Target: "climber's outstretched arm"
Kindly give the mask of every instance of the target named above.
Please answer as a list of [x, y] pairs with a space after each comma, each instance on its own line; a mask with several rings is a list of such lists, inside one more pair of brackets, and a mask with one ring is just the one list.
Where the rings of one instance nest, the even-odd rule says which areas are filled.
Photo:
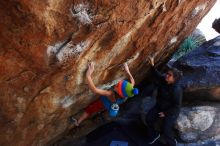
[[155, 63], [154, 59], [156, 55], [153, 55], [148, 57], [149, 61], [149, 62], [151, 65], [151, 66], [153, 73], [158, 79], [163, 80], [164, 80], [165, 76], [165, 75], [158, 71], [156, 67], [155, 68]]
[[97, 88], [94, 84], [91, 76], [94, 70], [94, 63], [92, 62], [88, 64], [88, 68], [86, 74], [86, 79], [89, 87], [94, 93], [105, 96], [110, 97], [112, 95], [112, 91], [105, 90]]
[[124, 68], [129, 77], [129, 79], [133, 87], [135, 85], [135, 81], [131, 73], [130, 72], [129, 68], [127, 64], [128, 63], [124, 63]]

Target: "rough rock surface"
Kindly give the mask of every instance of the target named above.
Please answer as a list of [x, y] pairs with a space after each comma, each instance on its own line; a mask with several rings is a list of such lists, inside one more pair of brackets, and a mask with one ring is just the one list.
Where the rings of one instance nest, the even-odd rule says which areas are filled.
[[204, 141], [210, 139], [220, 139], [220, 106], [218, 105], [212, 105], [212, 104], [209, 106], [201, 106], [189, 107], [185, 107], [181, 109], [181, 112], [177, 121], [177, 128], [180, 134], [179, 134], [181, 139], [185, 142], [193, 142]]
[[185, 92], [185, 99], [214, 100], [220, 101], [220, 36], [216, 37], [216, 38], [206, 42], [188, 54], [184, 56], [174, 63], [174, 65], [178, 68], [183, 71], [184, 76], [181, 82], [186, 89]]
[[146, 56], [152, 53], [158, 52], [156, 63], [164, 63], [169, 57], [183, 38], [191, 33], [203, 17], [210, 9], [214, 4], [216, 0], [195, 0], [191, 1], [181, 0], [153, 0], [149, 1], [141, 0], [127, 0], [123, 1], [113, 0], [95, 1], [87, 0], [62, 0], [58, 1], [50, 0], [29, 1], [25, 0], [0, 0], [0, 7], [0, 93], [0, 145], [17, 145], [21, 146], [32, 145], [44, 145], [51, 140], [56, 138], [71, 127], [67, 119], [70, 115], [76, 113], [87, 105], [92, 100], [93, 94], [89, 91], [84, 79], [84, 73], [86, 69], [88, 60], [92, 60], [96, 62], [96, 70], [94, 74], [94, 83], [102, 88], [107, 87], [114, 81], [125, 77], [119, 68], [122, 63], [127, 61], [138, 83], [147, 72], [149, 67], [145, 62]]

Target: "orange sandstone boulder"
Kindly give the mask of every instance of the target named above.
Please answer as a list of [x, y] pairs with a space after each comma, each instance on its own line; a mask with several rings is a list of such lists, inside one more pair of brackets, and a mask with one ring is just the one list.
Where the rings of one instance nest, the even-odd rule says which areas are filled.
[[0, 145], [16, 145], [20, 146], [41, 145], [45, 145], [71, 127], [66, 119], [71, 115], [76, 113], [87, 105], [94, 97], [92, 93], [88, 90], [84, 77], [88, 61], [93, 60], [96, 64], [96, 70], [93, 76], [95, 84], [101, 88], [106, 88], [118, 80], [126, 77], [120, 67], [122, 63], [127, 62], [137, 82], [141, 81], [148, 71], [149, 65], [146, 61], [147, 56], [157, 52], [157, 57], [156, 61], [158, 64], [165, 63], [175, 50], [176, 46], [188, 35], [194, 30], [197, 25], [214, 4], [216, 0], [195, 0], [191, 1], [181, 0], [125, 0], [121, 1], [117, 0], [61, 0], [57, 1], [53, 0], [0, 0], [0, 7], [0, 106]]

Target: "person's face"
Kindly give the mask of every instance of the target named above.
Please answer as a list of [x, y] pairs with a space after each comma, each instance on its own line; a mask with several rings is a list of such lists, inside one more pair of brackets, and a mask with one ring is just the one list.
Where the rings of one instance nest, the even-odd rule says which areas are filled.
[[175, 82], [175, 79], [172, 71], [168, 71], [166, 74], [165, 79], [169, 85], [170, 84], [171, 84]]

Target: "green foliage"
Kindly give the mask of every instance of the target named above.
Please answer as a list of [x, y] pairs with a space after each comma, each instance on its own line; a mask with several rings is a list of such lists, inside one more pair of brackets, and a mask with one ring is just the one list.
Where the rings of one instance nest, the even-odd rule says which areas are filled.
[[206, 41], [204, 37], [202, 36], [195, 36], [191, 35], [185, 39], [181, 44], [175, 53], [172, 58], [176, 60], [183, 56], [184, 55], [190, 52], [201, 45], [202, 43]]

